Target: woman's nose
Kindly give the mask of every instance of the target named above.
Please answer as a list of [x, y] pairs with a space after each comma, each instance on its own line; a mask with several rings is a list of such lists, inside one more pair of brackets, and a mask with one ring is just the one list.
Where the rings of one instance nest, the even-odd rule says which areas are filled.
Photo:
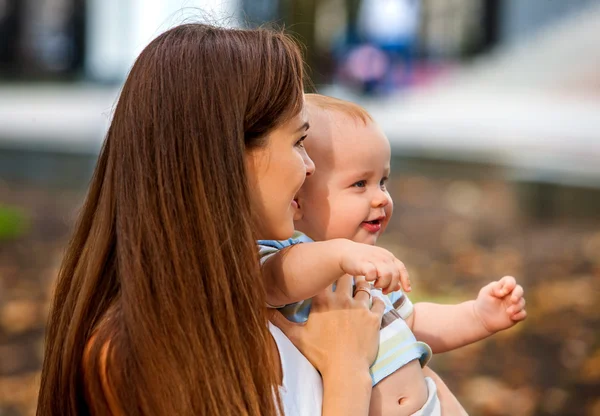
[[304, 162], [306, 169], [306, 176], [308, 176], [312, 175], [315, 171], [316, 168], [314, 163], [312, 159], [310, 158], [306, 152], [305, 151]]

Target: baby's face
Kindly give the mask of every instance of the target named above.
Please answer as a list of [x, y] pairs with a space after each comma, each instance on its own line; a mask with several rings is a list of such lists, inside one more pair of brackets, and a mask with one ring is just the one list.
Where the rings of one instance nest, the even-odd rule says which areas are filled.
[[305, 143], [308, 153], [315, 163], [316, 169], [314, 174], [306, 180], [298, 195], [299, 210], [296, 217], [295, 227], [315, 240], [320, 241], [336, 238], [346, 238], [360, 243], [374, 244], [385, 229], [392, 214], [393, 202], [385, 186], [390, 172], [390, 146], [388, 140], [375, 123], [370, 122], [366, 125], [361, 121], [336, 111], [325, 111], [309, 104], [308, 108], [311, 127], [308, 138]]

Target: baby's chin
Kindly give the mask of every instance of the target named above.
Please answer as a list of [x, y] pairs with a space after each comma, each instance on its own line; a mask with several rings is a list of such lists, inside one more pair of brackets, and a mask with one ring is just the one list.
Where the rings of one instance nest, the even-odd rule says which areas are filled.
[[357, 234], [359, 235], [353, 236], [355, 237], [350, 239], [354, 241], [354, 242], [363, 243], [361, 244], [375, 245], [378, 239], [379, 235], [377, 234], [369, 234], [365, 235], [362, 233]]
[[[353, 234], [331, 232], [317, 233], [313, 232], [313, 236], [310, 233], [306, 234], [315, 241], [326, 241], [341, 238], [350, 240], [358, 243], [370, 245], [375, 245], [379, 237], [380, 232], [376, 234], [368, 233], [364, 230], [359, 230], [356, 234], [352, 235]], [[304, 232], [301, 228], [299, 231]]]

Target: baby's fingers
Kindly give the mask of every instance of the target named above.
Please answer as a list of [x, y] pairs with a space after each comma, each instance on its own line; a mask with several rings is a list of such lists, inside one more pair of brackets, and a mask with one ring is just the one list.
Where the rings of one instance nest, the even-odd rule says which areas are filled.
[[522, 286], [521, 285], [517, 285], [512, 292], [511, 297], [510, 299], [512, 303], [516, 303], [521, 299], [523, 298], [524, 290]]
[[524, 309], [519, 312], [511, 316], [511, 320], [515, 322], [519, 322], [525, 320], [527, 316], [527, 311]]
[[[378, 268], [377, 276], [377, 280], [373, 286], [379, 289], [386, 290], [394, 280], [393, 273], [392, 269], [384, 266]], [[395, 280], [397, 283], [397, 278]]]
[[357, 274], [360, 275], [364, 276], [365, 280], [369, 282], [372, 282], [378, 279], [378, 272], [377, 268], [374, 264], [370, 262], [366, 262], [362, 267], [362, 272]]
[[500, 279], [499, 283], [501, 284], [501, 288], [502, 296], [504, 296], [512, 292], [516, 285], [516, 280], [514, 277], [510, 276], [504, 276], [504, 277]]
[[400, 286], [402, 286], [394, 290], [399, 290], [401, 287], [405, 292], [409, 292], [412, 290], [411, 285], [409, 274], [405, 266], [400, 260], [396, 259], [395, 259], [394, 263], [400, 274]]
[[502, 298], [511, 292], [514, 288], [516, 284], [516, 280], [511, 276], [506, 276], [501, 279], [493, 284], [492, 290], [492, 294], [498, 298]]
[[525, 299], [521, 297], [519, 301], [517, 303], [510, 306], [506, 309], [506, 312], [511, 318], [516, 314], [524, 310], [525, 308], [526, 303]]

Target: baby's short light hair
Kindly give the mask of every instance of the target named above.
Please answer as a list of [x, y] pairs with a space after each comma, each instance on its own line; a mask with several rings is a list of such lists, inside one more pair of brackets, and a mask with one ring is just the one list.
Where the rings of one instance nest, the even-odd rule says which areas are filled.
[[323, 95], [317, 94], [305, 94], [306, 100], [307, 102], [327, 111], [336, 111], [346, 115], [356, 120], [362, 121], [365, 125], [374, 120], [369, 113], [362, 107], [354, 103]]

